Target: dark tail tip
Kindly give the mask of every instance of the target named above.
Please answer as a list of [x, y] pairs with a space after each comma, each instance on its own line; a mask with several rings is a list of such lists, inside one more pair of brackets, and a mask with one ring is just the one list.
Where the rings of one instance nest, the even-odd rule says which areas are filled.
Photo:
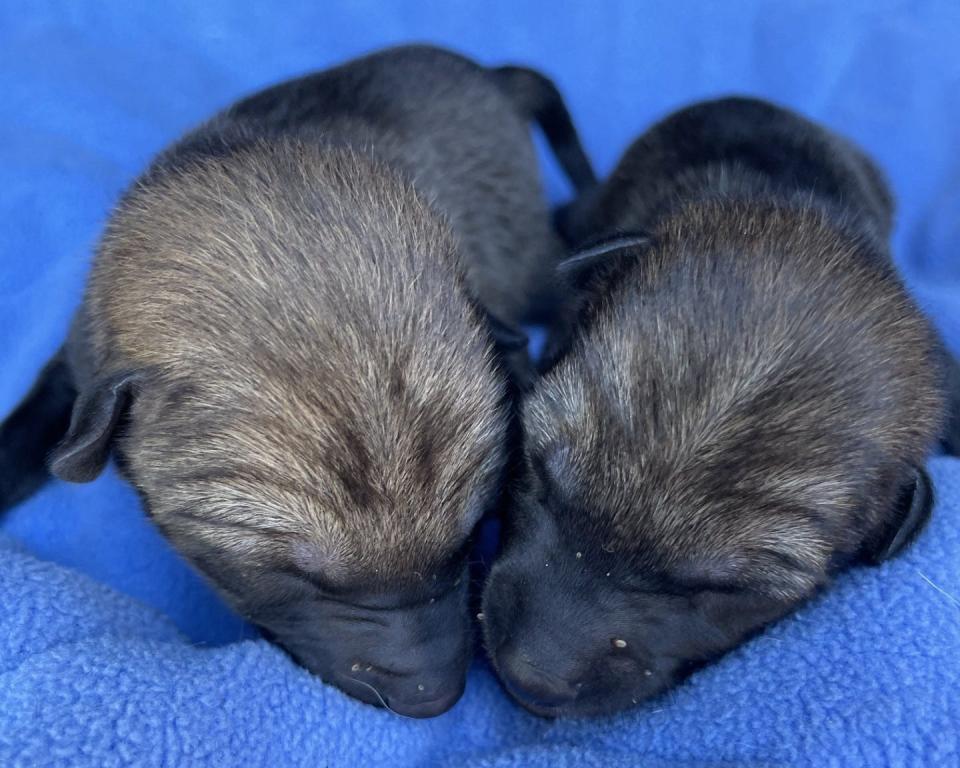
[[48, 454], [64, 435], [68, 429], [75, 392], [67, 364], [59, 353], [42, 370], [29, 393], [0, 426], [0, 513], [23, 501], [42, 487], [51, 478], [46, 464]]
[[561, 94], [554, 83], [544, 75], [532, 69], [515, 66], [506, 66], [490, 70], [500, 86], [516, 104], [520, 112], [539, 125], [550, 146], [576, 191], [580, 193], [596, 185], [597, 179], [594, 169], [583, 147], [576, 127]]

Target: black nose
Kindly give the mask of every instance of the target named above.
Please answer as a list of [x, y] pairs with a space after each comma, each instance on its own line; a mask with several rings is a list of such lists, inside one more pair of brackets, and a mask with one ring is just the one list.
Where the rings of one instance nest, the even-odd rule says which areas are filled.
[[441, 694], [437, 697], [423, 700], [410, 700], [394, 699], [390, 706], [393, 711], [401, 715], [414, 718], [428, 718], [440, 715], [452, 708], [463, 694], [463, 685], [457, 689]]
[[520, 649], [509, 645], [497, 654], [497, 664], [501, 678], [510, 692], [519, 699], [537, 705], [548, 707], [555, 707], [570, 703], [577, 697], [578, 689], [575, 683], [566, 680], [548, 671]]

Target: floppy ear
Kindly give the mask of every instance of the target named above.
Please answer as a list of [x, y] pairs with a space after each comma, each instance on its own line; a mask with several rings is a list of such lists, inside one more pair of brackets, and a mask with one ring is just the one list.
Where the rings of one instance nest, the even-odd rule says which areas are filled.
[[486, 310], [482, 310], [491, 338], [499, 349], [506, 351], [526, 350], [529, 342], [528, 336], [521, 329], [506, 322]]
[[647, 249], [652, 243], [652, 237], [645, 233], [623, 233], [592, 243], [580, 249], [557, 265], [557, 272], [568, 284], [581, 285], [600, 267], [611, 262], [612, 259], [631, 255], [642, 249]]
[[929, 518], [934, 502], [934, 495], [930, 478], [924, 469], [916, 468], [914, 480], [903, 487], [897, 502], [893, 519], [876, 541], [868, 543], [865, 549], [864, 556], [869, 563], [879, 564], [900, 554], [913, 540], [923, 528]]
[[103, 469], [108, 459], [116, 426], [128, 407], [136, 375], [131, 373], [121, 373], [95, 383], [90, 389], [79, 394], [74, 404], [69, 431], [50, 456], [50, 472], [61, 480], [73, 482], [89, 482], [96, 478]]
[[496, 350], [499, 363], [503, 371], [508, 377], [513, 386], [520, 392], [525, 392], [531, 388], [536, 378], [536, 370], [528, 351], [529, 338], [522, 329], [499, 318], [477, 302], [474, 306], [485, 323], [486, 330]]

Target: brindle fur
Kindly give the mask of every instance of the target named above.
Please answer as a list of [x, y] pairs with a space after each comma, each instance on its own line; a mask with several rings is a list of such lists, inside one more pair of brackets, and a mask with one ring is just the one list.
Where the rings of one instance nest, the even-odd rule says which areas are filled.
[[809, 597], [843, 564], [894, 554], [922, 524], [928, 505], [910, 505], [917, 481], [922, 499], [926, 477], [917, 473], [945, 423], [941, 344], [900, 283], [884, 240], [891, 227], [892, 199], [874, 164], [846, 141], [786, 110], [754, 100], [730, 99], [695, 105], [657, 124], [630, 148], [608, 181], [559, 216], [572, 242], [632, 231], [647, 230], [651, 245], [633, 249], [586, 282], [601, 292], [592, 298], [569, 355], [537, 385], [524, 407], [527, 477], [518, 495], [510, 536], [487, 584], [484, 603], [487, 646], [508, 688], [529, 708], [541, 714], [595, 714], [629, 706], [674, 684], [695, 666], [725, 651]]

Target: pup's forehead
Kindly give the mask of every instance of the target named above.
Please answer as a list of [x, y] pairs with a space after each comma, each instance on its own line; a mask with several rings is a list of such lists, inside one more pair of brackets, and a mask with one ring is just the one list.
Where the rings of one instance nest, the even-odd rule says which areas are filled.
[[240, 583], [259, 579], [258, 573], [265, 571], [287, 573], [332, 589], [375, 588], [428, 582], [453, 573], [457, 564], [451, 560], [461, 550], [469, 532], [463, 520], [465, 514], [431, 515], [371, 508], [348, 519], [329, 508], [323, 500], [286, 485], [257, 484], [234, 477], [220, 480], [207, 476], [186, 486], [176, 486], [155, 509], [154, 520], [207, 572]]
[[555, 514], [567, 515], [560, 522], [599, 551], [615, 553], [639, 572], [655, 572], [684, 583], [726, 586], [747, 586], [783, 596], [806, 592], [822, 577], [838, 533], [829, 527], [849, 512], [858, 496], [856, 486], [840, 467], [828, 468], [803, 458], [803, 447], [794, 445], [792, 455], [765, 452], [760, 437], [754, 449], [737, 439], [691, 445], [680, 439], [651, 441], [625, 423], [626, 410], [610, 409], [609, 400], [574, 383], [556, 388], [530, 410], [528, 457], [546, 470], [559, 502], [550, 505]]
[[[368, 380], [293, 381], [276, 375], [249, 382], [215, 381], [176, 387], [176, 397], [163, 397], [163, 386], [145, 394], [138, 404], [144, 417], [136, 423], [134, 463], [160, 510], [191, 508], [191, 514], [209, 519], [209, 536], [233, 548], [272, 552], [281, 541], [285, 557], [296, 542], [300, 558], [315, 565], [326, 563], [367, 571], [404, 568], [418, 572], [461, 545], [492, 494], [504, 459], [504, 418], [498, 407], [499, 390], [490, 370], [480, 365], [468, 386], [457, 389], [422, 369], [416, 374], [407, 366], [393, 370], [386, 364]], [[213, 532], [217, 521], [228, 521], [238, 527], [233, 533]]]

